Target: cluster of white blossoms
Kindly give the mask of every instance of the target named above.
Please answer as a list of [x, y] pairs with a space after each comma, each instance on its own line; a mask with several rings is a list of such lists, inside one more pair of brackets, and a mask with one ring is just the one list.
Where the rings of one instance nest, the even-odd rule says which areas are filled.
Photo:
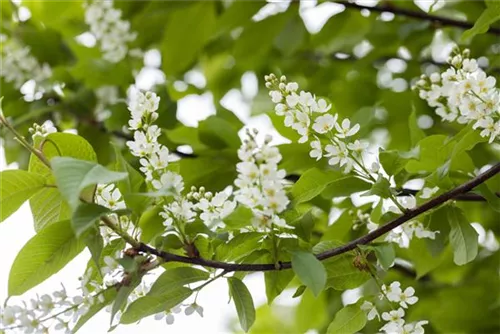
[[195, 303], [184, 305], [186, 304], [180, 304], [170, 309], [160, 313], [155, 314], [154, 317], [155, 320], [161, 320], [165, 319], [167, 325], [172, 325], [175, 319], [174, 314], [178, 314], [182, 312], [182, 307], [184, 307], [184, 314], [187, 316], [197, 313], [203, 318], [203, 307], [199, 305]]
[[95, 108], [94, 113], [96, 120], [100, 122], [105, 120], [110, 117], [112, 112], [109, 109], [109, 107], [115, 104], [119, 101], [119, 94], [117, 86], [112, 86], [106, 85], [108, 86], [102, 86], [95, 90], [95, 94], [97, 99], [97, 103]]
[[45, 137], [50, 134], [53, 133], [57, 132], [57, 129], [56, 129], [51, 121], [46, 121], [41, 125], [35, 123], [28, 129], [29, 133], [31, 133], [33, 141], [34, 139], [38, 137]]
[[122, 60], [128, 54], [128, 43], [132, 41], [137, 37], [137, 33], [130, 31], [130, 22], [121, 19], [122, 12], [118, 9], [113, 8], [113, 1], [109, 0], [97, 0], [86, 6], [85, 21], [90, 27], [90, 31], [95, 37], [100, 44], [100, 48], [103, 53], [103, 58], [108, 61], [116, 63]]
[[[293, 128], [301, 137], [298, 142], [303, 143], [310, 141], [311, 150], [309, 155], [317, 160], [323, 157], [328, 158], [328, 163], [333, 166], [343, 167], [347, 174], [359, 161], [362, 151], [368, 147], [368, 142], [351, 139], [360, 129], [359, 124], [351, 125], [351, 121], [346, 118], [339, 122], [337, 114], [333, 115], [327, 112], [332, 108], [325, 99], [317, 98], [309, 92], [300, 91], [297, 82], [287, 82], [285, 75], [278, 79], [273, 73], [265, 77], [266, 87], [270, 90], [269, 94], [272, 100], [276, 104], [275, 109], [276, 114], [284, 117], [285, 126]], [[326, 146], [319, 137], [327, 138]]]
[[380, 322], [380, 318], [387, 322], [378, 330], [390, 334], [396, 333], [401, 334], [423, 334], [424, 330], [423, 325], [429, 324], [427, 320], [409, 323], [405, 323], [404, 317], [405, 315], [405, 309], [414, 304], [418, 301], [418, 297], [416, 297], [414, 288], [408, 286], [403, 292], [400, 282], [396, 281], [390, 284], [389, 286], [383, 285], [380, 297], [380, 299], [386, 299], [388, 302], [398, 304], [399, 307], [396, 311], [393, 307], [390, 312], [383, 312], [381, 316], [375, 305], [372, 302], [365, 300], [361, 306], [361, 309], [367, 313], [368, 320], [373, 320], [376, 316]]
[[258, 146], [255, 139], [256, 129], [252, 132], [247, 129], [247, 137], [238, 151], [238, 155], [241, 161], [236, 165], [238, 176], [234, 183], [238, 189], [235, 193], [235, 198], [238, 202], [251, 209], [254, 214], [252, 225], [258, 229], [266, 229], [271, 228], [272, 224], [282, 227], [289, 227], [284, 220], [277, 215], [287, 208], [289, 200], [284, 189], [286, 172], [278, 169], [278, 164], [282, 157], [277, 147], [270, 146], [271, 137], [267, 136], [262, 146]]
[[469, 58], [470, 54], [469, 49], [464, 51], [449, 58], [450, 67], [442, 73], [433, 73], [429, 76], [423, 75], [415, 87], [419, 92], [419, 96], [427, 101], [430, 106], [436, 108], [436, 113], [445, 121], [456, 121], [462, 124], [472, 123], [474, 129], [481, 129], [480, 136], [489, 137], [490, 143], [500, 136], [500, 91], [496, 86], [496, 79], [492, 76], [488, 76], [478, 65], [477, 60]]
[[36, 84], [36, 92], [43, 92], [46, 80], [52, 76], [52, 71], [50, 66], [46, 63], [40, 64], [36, 58], [32, 56], [29, 47], [21, 45], [15, 40], [11, 38], [9, 39], [6, 35], [0, 34], [0, 57], [2, 66], [0, 68], [0, 76], [7, 82], [12, 82], [16, 89], [20, 89], [27, 81], [34, 80]]
[[21, 304], [13, 305], [5, 305], [5, 308], [0, 307], [0, 332], [27, 333], [47, 333], [55, 331], [61, 331], [65, 333], [72, 333], [71, 327], [78, 321], [80, 317], [87, 313], [93, 304], [104, 301], [103, 293], [104, 291], [101, 286], [94, 288], [92, 293], [82, 290], [82, 295], [68, 296], [66, 289], [63, 286], [61, 290], [56, 291], [51, 294], [44, 294]]

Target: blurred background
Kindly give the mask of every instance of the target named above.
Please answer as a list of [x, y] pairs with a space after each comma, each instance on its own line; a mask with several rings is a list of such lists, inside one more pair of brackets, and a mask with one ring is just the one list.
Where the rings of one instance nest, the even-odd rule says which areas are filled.
[[[156, 91], [161, 98], [159, 124], [163, 130], [162, 142], [180, 156], [186, 187], [202, 184], [215, 191], [235, 179], [235, 150], [240, 144], [238, 135], [244, 125], [259, 128], [262, 134], [273, 134], [274, 143], [280, 145], [288, 173], [299, 173], [308, 168], [308, 148], [292, 144], [299, 136], [276, 117], [262, 78], [269, 73], [283, 74], [306, 90], [328, 99], [342, 117], [348, 117], [361, 125], [362, 136], [387, 149], [409, 149], [408, 117], [413, 109], [418, 111], [417, 124], [428, 133], [457, 133], [461, 125], [442, 122], [411, 88], [421, 73], [429, 74], [443, 68], [450, 53], [459, 40], [464, 28], [427, 18], [431, 15], [474, 23], [486, 6], [483, 1], [436, 0], [404, 1], [355, 1], [356, 6], [344, 6], [342, 1], [115, 1], [113, 6], [121, 11], [120, 19], [130, 24], [127, 31], [137, 35], [125, 44], [125, 54], [103, 59], [106, 47], [93, 29], [84, 1], [1, 1], [2, 75], [0, 85], [4, 113], [20, 132], [28, 136], [28, 128], [35, 122], [49, 121], [61, 131], [77, 132], [89, 140], [96, 151], [100, 163], [105, 165], [114, 162], [112, 142], [122, 148], [129, 134], [126, 129], [129, 113], [126, 107], [127, 93], [132, 85], [140, 89]], [[436, 285], [429, 286], [428, 280], [420, 280], [415, 290], [425, 291], [412, 317], [431, 320], [431, 332], [479, 332], [495, 326], [500, 305], [495, 279], [498, 275], [498, 243], [492, 238], [488, 246], [495, 255], [463, 267], [440, 266]], [[291, 299], [294, 288], [287, 290], [271, 306], [267, 305], [262, 274], [251, 274], [245, 280], [259, 309], [252, 333], [314, 333], [325, 326], [342, 304], [356, 302], [360, 291], [327, 291], [317, 300], [307, 293], [301, 298]], [[178, 315], [172, 327], [148, 317], [137, 326], [121, 326], [114, 333], [136, 333], [140, 331], [182, 333], [219, 333], [240, 331], [233, 306], [228, 303], [226, 282], [216, 282], [201, 293], [199, 303], [205, 308], [205, 317]], [[25, 205], [0, 226], [0, 301], [7, 297], [8, 268], [24, 243], [35, 233], [29, 205]], [[500, 37], [486, 32], [466, 44], [488, 74], [500, 74]], [[62, 281], [66, 287], [76, 289], [78, 282], [74, 272], [81, 273], [90, 254], [82, 253], [70, 266], [26, 295], [55, 290]], [[11, 136], [2, 132], [1, 169], [27, 167], [29, 156]], [[15, 81], [5, 73], [10, 69], [3, 63], [14, 56], [6, 46], [9, 42], [20, 48], [29, 47], [30, 56], [38, 63], [24, 73], [14, 73]], [[471, 221], [481, 220], [483, 237], [489, 228], [499, 234], [498, 216], [484, 216], [480, 205], [470, 204], [467, 211]], [[499, 150], [484, 144], [474, 151], [473, 160], [478, 167], [499, 156]], [[82, 333], [100, 333], [109, 321], [107, 313], [102, 313], [83, 327]], [[428, 272], [438, 267], [444, 259], [425, 259]], [[390, 273], [392, 279], [406, 280], [402, 273]], [[453, 290], [467, 279], [468, 289]], [[418, 13], [419, 18], [400, 14], [402, 12]], [[29, 56], [16, 52], [19, 62]], [[412, 260], [416, 254], [405, 254]], [[458, 308], [466, 302], [469, 307]]]

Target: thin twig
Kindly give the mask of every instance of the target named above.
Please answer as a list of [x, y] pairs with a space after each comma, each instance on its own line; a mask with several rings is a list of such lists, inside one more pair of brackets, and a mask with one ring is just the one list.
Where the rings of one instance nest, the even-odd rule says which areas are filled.
[[[386, 2], [386, 3], [374, 6], [368, 6], [342, 0], [335, 0], [331, 2], [343, 5], [347, 8], [359, 10], [365, 9], [370, 11], [382, 13], [383, 12], [388, 12], [397, 15], [415, 19], [437, 23], [443, 26], [451, 26], [464, 29], [469, 29], [473, 27], [474, 23], [458, 20], [436, 15], [429, 14], [422, 11], [416, 11], [404, 8], [400, 8]], [[500, 35], [500, 28], [490, 27], [487, 33], [495, 35]]]

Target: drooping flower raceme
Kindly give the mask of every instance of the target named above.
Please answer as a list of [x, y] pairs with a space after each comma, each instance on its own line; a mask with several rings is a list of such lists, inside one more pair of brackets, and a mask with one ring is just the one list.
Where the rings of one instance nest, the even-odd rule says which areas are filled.
[[[300, 91], [297, 82], [287, 82], [285, 75], [278, 79], [273, 73], [265, 77], [266, 85], [270, 90], [269, 95], [275, 104], [275, 111], [277, 115], [284, 116], [284, 125], [293, 128], [300, 136], [299, 143], [309, 142], [311, 147], [310, 156], [318, 160], [323, 157], [327, 158], [329, 165], [343, 167], [347, 174], [358, 162], [362, 152], [369, 145], [365, 142], [351, 139], [360, 129], [359, 124], [354, 124], [348, 119], [339, 120], [337, 114], [333, 115], [329, 113], [331, 106], [325, 99], [317, 98], [309, 92]], [[327, 141], [323, 142], [320, 137], [326, 137]]]
[[368, 321], [377, 318], [380, 322], [380, 318], [386, 322], [380, 329], [380, 331], [389, 334], [423, 334], [424, 330], [423, 325], [428, 324], [426, 320], [410, 323], [406, 323], [404, 318], [406, 309], [411, 305], [413, 305], [418, 302], [418, 297], [415, 296], [415, 290], [411, 287], [407, 287], [403, 292], [400, 282], [396, 281], [387, 286], [382, 284], [380, 299], [392, 304], [398, 304], [398, 306], [391, 305], [392, 310], [384, 312], [380, 316], [376, 305], [366, 299], [360, 307], [362, 310], [366, 312]]
[[238, 151], [238, 155], [241, 161], [237, 165], [238, 176], [234, 183], [238, 189], [235, 193], [235, 199], [240, 203], [252, 209], [254, 216], [252, 223], [255, 228], [260, 229], [266, 229], [271, 228], [272, 224], [282, 227], [289, 227], [283, 219], [277, 215], [286, 209], [289, 201], [284, 189], [285, 182], [284, 178], [287, 173], [283, 170], [279, 170], [277, 165], [282, 158], [277, 147], [270, 146], [271, 137], [266, 137], [263, 145], [259, 147], [256, 142], [255, 138], [256, 132], [247, 131], [248, 139], [244, 140], [242, 145]]
[[36, 58], [31, 53], [29, 47], [21, 45], [14, 38], [7, 38], [6, 35], [0, 34], [0, 57], [2, 66], [0, 68], [0, 76], [7, 82], [12, 82], [16, 89], [20, 89], [27, 81], [34, 80], [36, 84], [35, 93], [44, 93], [46, 81], [52, 76], [52, 71], [50, 66], [46, 63], [40, 64]]
[[111, 62], [116, 63], [122, 60], [127, 55], [128, 49], [128, 43], [136, 39], [137, 33], [130, 31], [130, 22], [121, 19], [122, 12], [118, 9], [113, 8], [113, 2], [110, 0], [96, 0], [86, 7], [85, 17], [85, 21], [90, 27], [90, 31], [99, 43], [100, 48], [103, 53], [103, 58]]
[[473, 129], [479, 129], [481, 136], [488, 137], [490, 143], [500, 137], [500, 91], [496, 86], [496, 79], [492, 76], [488, 76], [478, 65], [476, 59], [469, 58], [470, 50], [464, 50], [461, 54], [457, 54], [447, 60], [451, 67], [442, 73], [433, 73], [429, 76], [423, 75], [415, 87], [419, 92], [419, 96], [426, 101], [431, 107], [436, 108], [436, 114], [440, 116], [443, 121], [456, 122], [463, 124], [473, 124]]

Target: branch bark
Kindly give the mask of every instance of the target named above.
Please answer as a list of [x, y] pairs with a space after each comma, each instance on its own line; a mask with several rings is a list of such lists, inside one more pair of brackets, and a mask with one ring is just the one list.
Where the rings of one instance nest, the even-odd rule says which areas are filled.
[[[332, 2], [343, 5], [347, 8], [359, 10], [364, 9], [380, 13], [385, 12], [389, 12], [401, 16], [437, 23], [444, 26], [451, 26], [465, 29], [469, 29], [473, 27], [473, 23], [430, 14], [423, 12], [410, 10], [403, 8], [399, 8], [387, 3], [374, 6], [368, 6], [341, 0], [335, 0]], [[500, 28], [490, 27], [487, 33], [495, 35], [500, 35]]]
[[[500, 163], [496, 163], [492, 168], [461, 185], [432, 199], [418, 207], [408, 211], [392, 221], [369, 233], [342, 246], [328, 250], [315, 256], [320, 260], [325, 260], [329, 258], [343, 254], [354, 249], [359, 245], [367, 244], [395, 228], [412, 219], [422, 214], [439, 206], [448, 201], [468, 192], [500, 172]], [[137, 249], [142, 252], [155, 255], [161, 258], [167, 262], [179, 262], [193, 264], [208, 267], [222, 269], [228, 272], [239, 271], [267, 271], [291, 269], [291, 262], [280, 262], [278, 267], [274, 264], [242, 264], [221, 262], [200, 258], [192, 258], [178, 255], [159, 250], [145, 244], [141, 243]]]

